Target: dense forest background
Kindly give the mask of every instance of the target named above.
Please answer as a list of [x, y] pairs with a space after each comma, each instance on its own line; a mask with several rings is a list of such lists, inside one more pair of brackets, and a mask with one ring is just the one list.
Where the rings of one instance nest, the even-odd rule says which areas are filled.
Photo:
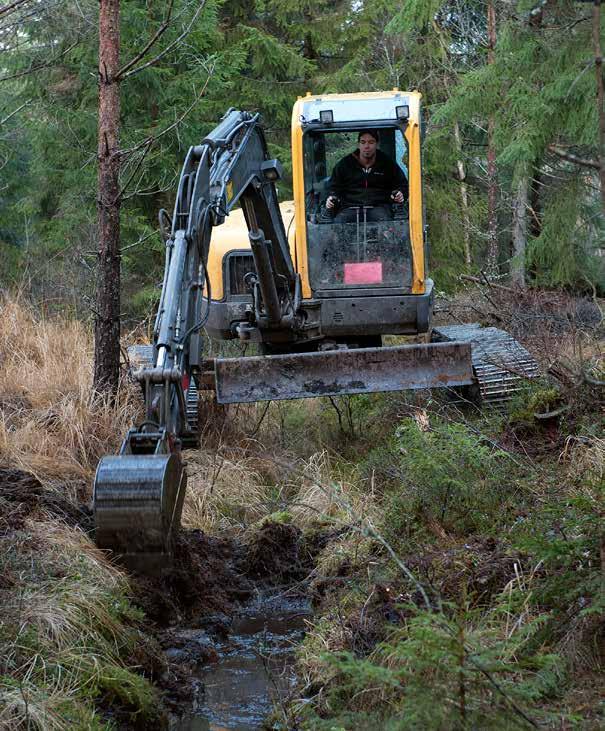
[[[418, 89], [424, 94], [427, 125], [425, 147], [426, 198], [433, 271], [439, 289], [453, 289], [460, 273], [485, 271], [491, 276], [511, 276], [516, 284], [563, 287], [590, 294], [603, 294], [605, 232], [603, 194], [605, 127], [598, 97], [600, 66], [594, 62], [604, 35], [599, 3], [523, 0], [487, 1], [393, 0], [253, 0], [121, 0], [121, 252], [125, 325], [149, 312], [158, 292], [163, 260], [156, 222], [159, 208], [171, 208], [183, 156], [232, 107], [262, 112], [273, 152], [289, 170], [291, 104], [300, 94], [390, 89]], [[94, 296], [97, 238], [98, 1], [90, 0], [17, 0], [0, 7], [0, 286], [17, 285], [36, 299], [71, 307], [78, 316], [89, 316]], [[291, 196], [287, 177], [279, 190], [282, 200]]]

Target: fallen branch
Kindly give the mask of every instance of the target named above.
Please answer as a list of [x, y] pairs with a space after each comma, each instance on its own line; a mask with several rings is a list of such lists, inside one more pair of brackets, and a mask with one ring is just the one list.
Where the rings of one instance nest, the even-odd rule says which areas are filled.
[[548, 146], [548, 150], [560, 158], [569, 162], [582, 166], [600, 170], [600, 164], [598, 161], [589, 159], [582, 158], [578, 156], [565, 151], [553, 144]]
[[488, 284], [488, 286], [503, 290], [514, 294], [518, 294], [518, 290], [504, 285], [494, 283], [481, 278], [470, 275], [461, 274], [460, 277], [461, 280], [469, 281], [478, 284]]

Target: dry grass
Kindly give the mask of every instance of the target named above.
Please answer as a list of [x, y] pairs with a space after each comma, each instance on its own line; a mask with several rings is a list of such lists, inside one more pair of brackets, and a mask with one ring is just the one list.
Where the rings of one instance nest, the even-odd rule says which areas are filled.
[[262, 475], [257, 470], [257, 458], [247, 455], [244, 450], [220, 449], [216, 450], [202, 450], [188, 455], [188, 486], [183, 511], [182, 524], [188, 528], [197, 528], [210, 532], [224, 528], [243, 528], [267, 514], [267, 504], [266, 489]]
[[360, 486], [353, 469], [351, 478], [342, 476], [327, 451], [318, 452], [307, 459], [296, 458], [275, 446], [271, 455], [263, 444], [257, 442], [241, 447], [220, 446], [214, 449], [188, 453], [188, 485], [183, 511], [183, 525], [188, 528], [196, 528], [209, 532], [224, 530], [241, 532], [270, 515], [279, 512], [288, 512], [295, 524], [302, 528], [320, 524], [331, 524], [335, 526], [358, 525], [368, 518], [377, 520], [375, 495], [371, 484]]
[[571, 472], [580, 476], [586, 481], [593, 479], [595, 483], [602, 481], [605, 477], [605, 439], [594, 436], [569, 436], [566, 441], [565, 448], [560, 456], [560, 461], [569, 461]]
[[81, 531], [66, 526], [57, 520], [45, 522], [28, 520], [20, 531], [4, 535], [0, 540], [0, 566], [10, 588], [4, 592], [2, 621], [0, 625], [0, 728], [13, 729], [25, 728], [34, 729], [101, 728], [102, 724], [95, 706], [95, 699], [104, 695], [152, 717], [158, 701], [148, 682], [128, 669], [124, 660], [146, 645], [136, 623], [138, 616], [127, 602], [128, 584], [125, 574], [109, 562]]
[[[139, 616], [128, 601], [129, 586], [125, 574], [111, 563], [80, 529], [63, 524], [44, 501], [24, 519], [18, 502], [5, 502], [6, 513], [0, 538], [0, 584], [3, 590], [0, 629], [0, 729], [35, 729], [102, 728], [104, 724], [95, 705], [101, 696], [118, 708], [126, 707], [156, 719], [159, 706], [152, 687], [143, 677], [129, 670], [130, 657], [145, 657], [145, 641], [137, 626]], [[44, 318], [21, 301], [4, 294], [1, 302], [0, 347], [3, 375], [0, 385], [0, 461], [9, 468], [6, 472], [8, 481], [14, 467], [34, 475], [44, 487], [77, 504], [88, 498], [96, 465], [101, 455], [116, 451], [136, 412], [137, 395], [125, 386], [114, 404], [92, 391], [92, 340], [89, 330], [79, 322]], [[22, 495], [26, 509], [37, 501], [34, 496]], [[14, 484], [4, 485], [17, 500]]]
[[3, 364], [3, 377], [0, 386], [0, 457], [34, 475], [47, 487], [60, 480], [78, 488], [90, 485], [98, 460], [103, 454], [115, 452], [135, 413], [136, 394], [127, 388], [123, 388], [114, 404], [92, 390], [92, 345], [90, 333], [83, 324], [75, 321], [47, 320], [34, 313], [25, 303], [5, 295], [2, 302], [3, 317], [0, 322], [0, 358]]
[[0, 687], [0, 730], [5, 731], [13, 731], [20, 728], [33, 729], [41, 731], [62, 731], [70, 728], [70, 722], [61, 718], [61, 707], [64, 701], [63, 692], [37, 688], [29, 683], [21, 683], [18, 688]]
[[361, 524], [367, 519], [376, 520], [378, 516], [376, 498], [372, 482], [360, 484], [356, 471], [352, 469], [350, 477], [340, 474], [328, 452], [323, 451], [311, 456], [304, 465], [300, 487], [292, 502], [292, 512], [297, 524], [304, 526], [321, 520], [332, 522], [337, 525]]

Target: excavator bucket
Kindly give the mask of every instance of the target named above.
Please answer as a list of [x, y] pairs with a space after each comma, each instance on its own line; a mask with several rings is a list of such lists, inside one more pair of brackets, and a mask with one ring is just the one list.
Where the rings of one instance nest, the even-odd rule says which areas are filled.
[[94, 481], [95, 540], [98, 547], [111, 549], [121, 557], [121, 562], [132, 570], [153, 573], [169, 565], [173, 539], [178, 530], [186, 483], [186, 476], [179, 456], [174, 454], [125, 454], [103, 457], [99, 463]]
[[297, 354], [221, 359], [215, 359], [214, 364], [217, 401], [222, 404], [381, 392], [469, 385], [473, 383], [470, 343], [450, 342], [361, 349], [335, 350]]

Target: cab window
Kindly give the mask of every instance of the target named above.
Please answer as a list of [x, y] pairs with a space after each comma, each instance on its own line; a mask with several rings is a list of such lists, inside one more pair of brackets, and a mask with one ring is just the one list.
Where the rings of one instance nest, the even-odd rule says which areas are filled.
[[[307, 132], [303, 140], [303, 152], [309, 272], [311, 286], [314, 291], [380, 288], [411, 289], [411, 255], [409, 239], [408, 204], [396, 204], [387, 197], [380, 205], [355, 205], [337, 206], [331, 210], [326, 208], [326, 201], [333, 184], [332, 174], [337, 163], [357, 149], [360, 130]], [[400, 128], [380, 129], [379, 150], [398, 165], [407, 180], [408, 174], [408, 156], [407, 143]]]

